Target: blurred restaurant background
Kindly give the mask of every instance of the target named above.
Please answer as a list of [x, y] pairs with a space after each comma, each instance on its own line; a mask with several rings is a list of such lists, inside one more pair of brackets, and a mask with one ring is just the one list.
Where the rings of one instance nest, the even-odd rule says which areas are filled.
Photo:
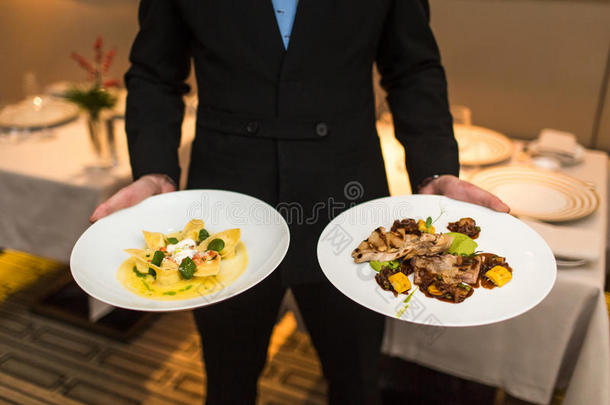
[[[431, 24], [437, 38], [449, 84], [449, 96], [462, 158], [462, 177], [498, 193], [546, 239], [558, 260], [558, 280], [552, 292], [539, 306], [517, 319], [477, 328], [428, 329], [388, 319], [380, 381], [386, 403], [447, 404], [601, 404], [610, 401], [610, 347], [607, 304], [608, 153], [610, 149], [610, 0], [430, 0]], [[121, 79], [128, 66], [128, 55], [137, 27], [137, 0], [0, 0], [0, 248], [0, 403], [37, 404], [196, 404], [205, 397], [200, 342], [189, 312], [154, 315], [110, 308], [85, 296], [71, 280], [68, 264], [70, 249], [86, 227], [94, 206], [131, 181], [123, 125], [125, 93]], [[273, 334], [266, 368], [260, 382], [260, 404], [325, 404], [325, 385], [319, 363], [293, 300], [287, 295]], [[72, 51], [91, 60], [97, 38], [102, 37], [103, 61], [108, 64], [105, 80], [119, 79], [119, 86], [108, 88], [117, 101], [95, 121], [61, 96], [68, 88], [85, 84], [88, 75]], [[382, 90], [378, 86], [378, 129], [392, 195], [410, 194], [402, 147], [396, 140]], [[191, 75], [192, 92], [187, 96], [180, 164], [187, 165], [197, 105], [196, 88]], [[570, 204], [570, 213], [554, 208]]]

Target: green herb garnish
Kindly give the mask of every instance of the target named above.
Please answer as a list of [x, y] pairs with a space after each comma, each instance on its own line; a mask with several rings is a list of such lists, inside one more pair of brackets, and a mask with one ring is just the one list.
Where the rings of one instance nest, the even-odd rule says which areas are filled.
[[409, 306], [410, 301], [413, 295], [417, 290], [419, 287], [417, 286], [407, 297], [404, 301], [405, 305], [405, 306], [398, 311], [396, 316], [399, 318], [403, 317], [402, 316]]
[[135, 265], [134, 265], [132, 269], [136, 276], [140, 278], [143, 278], [147, 276], [148, 274], [149, 273], [140, 272]]
[[188, 280], [192, 278], [196, 270], [196, 265], [191, 258], [187, 257], [185, 257], [179, 266], [179, 271], [183, 278]]
[[148, 274], [152, 276], [156, 279], [156, 271], [152, 268], [149, 267], [148, 272]]
[[170, 244], [175, 244], [179, 243], [178, 239], [173, 237], [169, 237], [171, 238], [167, 238], [167, 243]]
[[433, 221], [431, 217], [429, 216], [428, 216], [425, 222], [427, 228], [430, 228], [433, 222], [431, 221]]
[[166, 291], [168, 292], [163, 292], [163, 295], [173, 296], [177, 294], [176, 293], [175, 291]]
[[394, 261], [388, 261], [384, 262], [378, 261], [370, 261], [369, 264], [375, 271], [379, 272], [382, 268], [387, 267], [388, 267], [393, 270], [399, 268], [400, 264], [401, 263], [397, 260], [392, 260]]
[[192, 288], [192, 285], [187, 285], [187, 286], [179, 290], [179, 292], [183, 292], [188, 290]]
[[146, 281], [142, 280], [142, 282], [148, 291], [153, 291], [150, 287]]
[[156, 266], [160, 266], [162, 261], [165, 257], [165, 253], [162, 251], [158, 250], [156, 250], [150, 263]]
[[222, 239], [216, 238], [218, 239], [213, 239], [208, 245], [208, 250], [213, 250], [219, 252], [225, 247], [225, 243]]
[[201, 229], [198, 236], [199, 242], [203, 241], [204, 240], [210, 236], [208, 231], [205, 229]]

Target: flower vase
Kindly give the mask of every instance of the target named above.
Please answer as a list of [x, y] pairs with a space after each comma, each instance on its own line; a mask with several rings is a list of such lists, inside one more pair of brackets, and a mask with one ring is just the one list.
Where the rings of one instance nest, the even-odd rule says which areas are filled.
[[112, 118], [107, 116], [102, 112], [97, 114], [87, 113], [87, 125], [89, 132], [90, 141], [95, 155], [96, 160], [94, 167], [102, 169], [108, 169], [117, 166], [118, 162], [116, 149], [114, 129], [114, 123]]

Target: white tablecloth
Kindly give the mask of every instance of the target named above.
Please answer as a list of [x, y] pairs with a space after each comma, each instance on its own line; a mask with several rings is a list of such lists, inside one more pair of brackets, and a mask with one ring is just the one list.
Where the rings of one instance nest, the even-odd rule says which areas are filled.
[[[559, 269], [556, 284], [547, 298], [535, 308], [517, 318], [488, 326], [465, 328], [449, 328], [424, 326], [388, 319], [384, 347], [385, 353], [406, 359], [437, 370], [493, 386], [503, 387], [511, 395], [534, 403], [548, 404], [555, 387], [567, 389], [564, 405], [610, 404], [610, 344], [608, 317], [604, 298], [605, 256], [604, 246], [600, 246], [599, 260], [574, 269]], [[600, 197], [600, 208], [587, 218], [562, 224], [561, 227], [585, 229], [606, 241], [607, 213], [607, 156], [603, 152], [587, 151], [584, 163], [561, 171], [581, 179], [593, 182]]]
[[[85, 118], [81, 118], [75, 122], [53, 129], [50, 137], [42, 137], [37, 132], [21, 142], [3, 141], [0, 145], [0, 247], [16, 249], [67, 263], [74, 243], [89, 225], [88, 219], [96, 206], [131, 181], [131, 176], [123, 120], [115, 120], [115, 133], [120, 164], [111, 170], [94, 169], [95, 157], [89, 141]], [[194, 133], [194, 118], [185, 119], [183, 142], [184, 146], [180, 152], [181, 160], [187, 159]]]
[[[418, 326], [388, 319], [384, 348], [385, 352], [452, 374], [502, 388], [514, 396], [540, 404], [548, 403], [554, 387], [567, 387], [565, 405], [609, 403], [610, 359], [610, 342], [603, 290], [605, 263], [604, 252], [600, 252], [600, 260], [576, 269], [559, 271], [557, 282], [551, 293], [540, 305], [518, 318], [488, 326], [456, 329]], [[33, 138], [17, 144], [7, 143], [0, 144], [0, 246], [24, 251], [68, 262], [71, 249], [78, 236], [88, 227], [88, 219], [95, 206], [131, 180], [122, 121], [118, 120], [115, 125], [120, 163], [118, 167], [106, 172], [85, 169], [95, 161], [88, 140], [84, 119], [53, 130], [54, 137], [47, 140]], [[607, 158], [604, 153], [588, 151], [584, 163], [564, 171], [576, 177], [594, 182], [601, 199], [600, 209], [587, 218], [561, 225], [589, 230], [605, 240], [607, 209]], [[384, 150], [391, 188], [394, 194], [409, 190], [403, 172], [397, 169], [394, 157], [402, 156], [397, 150]], [[179, 152], [182, 167], [186, 166], [194, 130], [194, 119], [188, 115], [184, 122], [182, 146]]]

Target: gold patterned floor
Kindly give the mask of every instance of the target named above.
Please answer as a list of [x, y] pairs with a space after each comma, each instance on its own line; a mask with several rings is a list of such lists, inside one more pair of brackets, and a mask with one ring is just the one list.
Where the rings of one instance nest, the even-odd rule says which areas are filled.
[[[33, 404], [190, 404], [201, 403], [204, 397], [204, 377], [202, 369], [200, 341], [189, 311], [164, 315], [130, 343], [121, 343], [48, 318], [33, 314], [27, 310], [19, 293], [41, 277], [57, 271], [66, 271], [65, 266], [18, 252], [8, 251], [0, 255], [0, 378], [0, 403]], [[276, 326], [269, 349], [269, 362], [260, 380], [260, 404], [325, 404], [325, 388], [317, 358], [307, 335], [298, 331], [294, 317], [288, 312]]]
[[[28, 289], [40, 280], [68, 270], [58, 263], [15, 251], [0, 251], [0, 404], [194, 404], [203, 402], [205, 377], [202, 368], [200, 342], [190, 312], [164, 314], [139, 336], [128, 343], [122, 343], [50, 318], [34, 314], [27, 309]], [[259, 404], [274, 405], [325, 404], [325, 386], [318, 359], [307, 334], [298, 330], [294, 316], [289, 311], [275, 327], [269, 347], [268, 363], [259, 382]], [[459, 394], [466, 383], [471, 390], [468, 395], [488, 392], [493, 388], [450, 377], [456, 389], [446, 394], [456, 400], [455, 404], [486, 403], [496, 405], [525, 405], [529, 404], [504, 394], [502, 390], [495, 390], [495, 398], [478, 402]], [[424, 384], [429, 387], [437, 386], [446, 376], [430, 374], [430, 380]], [[556, 391], [552, 404], [557, 405], [562, 402], [562, 394]], [[430, 372], [412, 364], [409, 373]], [[605, 294], [610, 313], [610, 293]], [[385, 403], [396, 403], [394, 398]]]

